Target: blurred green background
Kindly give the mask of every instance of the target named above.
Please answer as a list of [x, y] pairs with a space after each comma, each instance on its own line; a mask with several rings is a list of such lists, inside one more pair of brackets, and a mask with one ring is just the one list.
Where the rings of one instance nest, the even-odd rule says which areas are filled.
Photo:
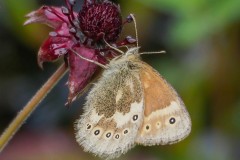
[[[119, 159], [140, 160], [228, 160], [235, 160], [240, 159], [240, 44], [240, 0], [234, 0], [187, 0], [183, 1], [171, 0], [134, 0], [128, 1], [120, 0], [116, 2], [121, 5], [122, 15], [126, 17], [131, 13], [135, 14], [137, 21], [141, 51], [153, 51], [166, 50], [168, 54], [150, 55], [144, 55], [143, 59], [156, 68], [178, 91], [186, 105], [192, 119], [192, 133], [183, 141], [175, 145], [147, 147], [137, 146]], [[50, 29], [43, 25], [37, 24], [26, 26], [22, 25], [25, 20], [24, 15], [33, 10], [38, 9], [42, 4], [60, 6], [64, 5], [63, 0], [0, 0], [0, 129], [1, 133], [18, 112], [58, 66], [60, 62], [52, 63], [45, 63], [43, 72], [37, 65], [36, 55], [40, 45], [47, 36]], [[82, 151], [75, 141], [73, 123], [82, 112], [81, 106], [85, 98], [81, 98], [68, 109], [63, 105], [66, 101], [68, 92], [65, 84], [67, 79], [66, 75], [35, 111], [0, 155], [0, 160], [74, 160], [97, 159], [90, 154]], [[134, 36], [134, 28], [132, 24], [126, 24], [122, 37], [130, 34]], [[79, 0], [74, 10], [79, 11], [82, 2]]]

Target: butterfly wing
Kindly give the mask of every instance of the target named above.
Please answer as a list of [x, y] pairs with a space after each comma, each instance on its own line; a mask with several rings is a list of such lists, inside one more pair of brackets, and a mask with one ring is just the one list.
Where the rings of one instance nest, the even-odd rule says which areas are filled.
[[140, 79], [141, 79], [144, 96], [145, 109], [143, 122], [139, 130], [136, 140], [137, 143], [145, 145], [151, 145], [162, 144], [160, 145], [176, 143], [184, 138], [190, 133], [191, 127], [191, 122], [190, 117], [186, 109], [184, 104], [176, 92], [159, 74], [159, 73], [147, 64], [143, 63], [143, 67], [140, 71]]
[[140, 80], [138, 74], [130, 73], [126, 70], [127, 71], [121, 71], [121, 69], [117, 69], [117, 74], [113, 71], [107, 71], [103, 73], [103, 75], [98, 82], [92, 89], [87, 97], [87, 101], [84, 107], [84, 113], [77, 122], [75, 126], [76, 132], [76, 138], [78, 143], [83, 146], [84, 150], [91, 152], [103, 158], [107, 158], [109, 159], [119, 157], [123, 153], [134, 146], [138, 130], [141, 125], [142, 121], [143, 113], [143, 95]]

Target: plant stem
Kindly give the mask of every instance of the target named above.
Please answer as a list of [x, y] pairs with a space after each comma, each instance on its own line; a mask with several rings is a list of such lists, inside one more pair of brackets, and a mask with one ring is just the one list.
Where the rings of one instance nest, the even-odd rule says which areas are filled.
[[18, 114], [15, 118], [6, 129], [3, 133], [0, 138], [0, 152], [2, 151], [9, 141], [22, 125], [32, 112], [36, 109], [38, 105], [45, 97], [57, 83], [63, 76], [66, 72], [67, 70], [67, 66], [66, 68], [65, 64], [62, 64], [55, 72], [45, 83], [36, 93], [32, 98], [23, 108]]

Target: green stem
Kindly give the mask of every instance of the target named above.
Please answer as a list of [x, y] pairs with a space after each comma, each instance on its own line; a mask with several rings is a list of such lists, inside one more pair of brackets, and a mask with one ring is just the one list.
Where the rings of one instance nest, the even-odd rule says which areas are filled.
[[23, 108], [18, 114], [15, 118], [6, 129], [3, 133], [0, 138], [0, 152], [1, 152], [10, 140], [22, 125], [29, 116], [35, 110], [38, 105], [45, 97], [57, 83], [67, 71], [67, 66], [66, 68], [65, 64], [62, 64], [55, 72], [45, 83], [36, 93], [32, 98]]

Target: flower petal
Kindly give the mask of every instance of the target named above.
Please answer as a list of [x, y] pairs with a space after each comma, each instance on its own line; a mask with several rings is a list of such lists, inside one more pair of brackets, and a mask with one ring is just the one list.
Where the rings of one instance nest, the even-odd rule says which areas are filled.
[[[59, 7], [43, 6], [38, 9], [38, 10], [30, 12], [30, 13], [25, 16], [28, 18], [25, 22], [24, 25], [26, 25], [34, 23], [42, 23], [47, 25], [53, 28], [57, 28], [61, 26], [61, 24], [65, 22], [65, 23], [69, 23], [69, 21], [67, 17], [63, 14], [61, 8]], [[73, 14], [76, 16], [77, 16], [77, 13], [74, 12]]]
[[[97, 65], [88, 61], [82, 59], [75, 54], [76, 53], [69, 52], [69, 65], [70, 69], [69, 74], [68, 85], [69, 89], [68, 104], [75, 100], [77, 95], [82, 92], [89, 82], [94, 74], [98, 67]], [[97, 61], [98, 59], [94, 49], [90, 49], [83, 46], [82, 46], [74, 49], [74, 50], [82, 56], [89, 59]]]
[[41, 68], [42, 68], [42, 63], [44, 62], [48, 62], [56, 60], [56, 59], [65, 54], [69, 51], [67, 50], [72, 47], [74, 43], [70, 34], [69, 33], [66, 23], [63, 23], [61, 27], [54, 32], [50, 32], [50, 36], [49, 37], [41, 46], [38, 53], [38, 63]]

